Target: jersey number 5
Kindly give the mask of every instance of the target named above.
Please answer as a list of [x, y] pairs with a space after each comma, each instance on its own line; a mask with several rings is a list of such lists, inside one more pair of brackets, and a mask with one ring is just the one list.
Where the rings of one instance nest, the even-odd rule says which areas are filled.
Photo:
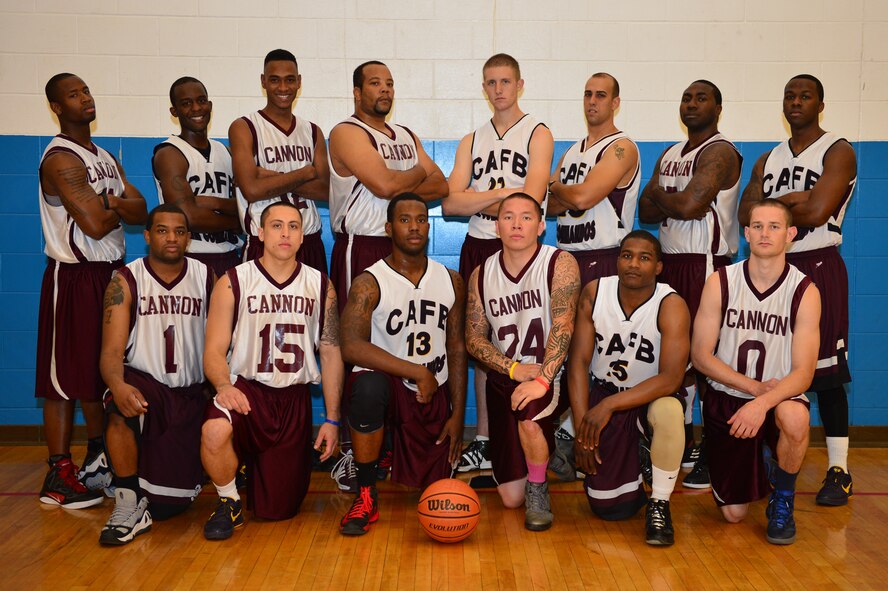
[[[263, 327], [259, 333], [261, 344], [260, 361], [257, 367], [257, 373], [272, 373], [275, 368], [282, 373], [295, 373], [302, 369], [304, 362], [304, 350], [295, 343], [285, 342], [288, 334], [304, 334], [305, 326], [300, 324], [284, 323], [279, 323], [274, 325], [268, 324]], [[273, 358], [272, 341], [272, 332], [274, 340], [274, 349], [286, 356], [291, 356], [291, 360], [287, 362], [286, 357], [279, 357]]]

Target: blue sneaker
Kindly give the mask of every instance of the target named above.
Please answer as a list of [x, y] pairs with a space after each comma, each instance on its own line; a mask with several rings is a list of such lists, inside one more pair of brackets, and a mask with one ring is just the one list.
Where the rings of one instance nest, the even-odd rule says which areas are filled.
[[766, 510], [768, 521], [766, 538], [769, 543], [780, 545], [792, 544], [796, 537], [796, 528], [793, 515], [794, 505], [794, 492], [788, 492], [774, 490], [771, 495]]

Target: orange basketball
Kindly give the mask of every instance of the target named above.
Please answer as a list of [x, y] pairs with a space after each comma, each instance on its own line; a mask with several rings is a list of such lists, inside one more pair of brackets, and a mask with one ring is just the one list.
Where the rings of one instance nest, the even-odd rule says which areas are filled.
[[452, 543], [462, 541], [470, 535], [477, 525], [480, 518], [480, 505], [477, 493], [465, 482], [455, 479], [442, 479], [432, 484], [422, 493], [418, 508], [419, 520], [425, 531], [434, 540], [445, 543]]

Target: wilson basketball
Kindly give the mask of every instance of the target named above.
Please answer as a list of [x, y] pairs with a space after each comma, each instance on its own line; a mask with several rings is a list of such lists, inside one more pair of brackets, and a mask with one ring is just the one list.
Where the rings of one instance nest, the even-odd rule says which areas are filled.
[[419, 520], [425, 531], [434, 540], [445, 543], [452, 543], [462, 541], [470, 535], [477, 525], [480, 518], [480, 505], [477, 493], [465, 482], [455, 479], [442, 479], [432, 484], [422, 493], [418, 508]]

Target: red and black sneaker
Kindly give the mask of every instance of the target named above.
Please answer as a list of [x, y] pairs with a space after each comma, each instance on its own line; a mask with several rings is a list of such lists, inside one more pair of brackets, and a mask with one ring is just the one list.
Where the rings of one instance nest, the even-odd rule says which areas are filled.
[[387, 449], [383, 454], [378, 461], [377, 468], [377, 481], [385, 481], [391, 469], [393, 461], [393, 453], [391, 449]]
[[68, 509], [81, 509], [101, 504], [104, 498], [103, 492], [89, 490], [78, 478], [78, 467], [67, 457], [51, 465], [45, 478], [43, 487], [40, 493], [40, 501], [44, 503], [58, 505]]
[[359, 492], [350, 509], [342, 519], [340, 525], [340, 533], [344, 535], [356, 536], [365, 534], [369, 529], [370, 524], [375, 522], [379, 519], [378, 504], [378, 490], [374, 487], [360, 487]]

